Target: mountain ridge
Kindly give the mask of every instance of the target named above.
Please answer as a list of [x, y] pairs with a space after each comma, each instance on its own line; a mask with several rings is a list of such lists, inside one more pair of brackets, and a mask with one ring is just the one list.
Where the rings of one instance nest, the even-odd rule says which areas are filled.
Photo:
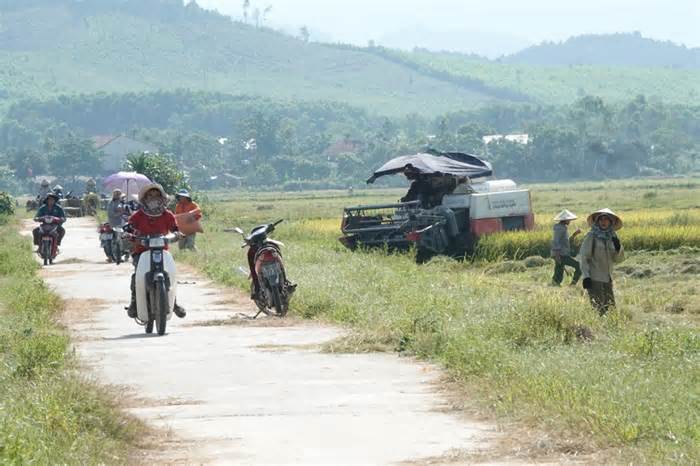
[[543, 65], [590, 65], [700, 68], [700, 48], [691, 48], [669, 41], [662, 41], [642, 36], [638, 31], [630, 33], [598, 34], [588, 34], [573, 36], [561, 42], [544, 42], [538, 45], [531, 46], [513, 54], [502, 57], [496, 61], [514, 64]]

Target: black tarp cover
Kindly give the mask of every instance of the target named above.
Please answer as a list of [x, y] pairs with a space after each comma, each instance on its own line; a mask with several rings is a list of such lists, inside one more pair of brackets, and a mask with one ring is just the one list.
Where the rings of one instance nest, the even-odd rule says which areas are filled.
[[436, 152], [401, 156], [391, 160], [375, 171], [372, 177], [367, 180], [368, 184], [372, 183], [378, 178], [383, 176], [401, 173], [409, 166], [422, 174], [439, 176], [444, 175], [449, 175], [467, 177], [471, 179], [492, 176], [492, 168], [491, 164], [473, 155], [454, 152]]

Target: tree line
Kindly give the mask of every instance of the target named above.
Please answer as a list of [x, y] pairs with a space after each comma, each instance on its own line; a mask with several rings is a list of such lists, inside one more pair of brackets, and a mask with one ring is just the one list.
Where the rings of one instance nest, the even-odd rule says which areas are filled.
[[[330, 102], [283, 102], [253, 97], [183, 91], [165, 92], [66, 96], [45, 100], [27, 100], [13, 104], [0, 125], [0, 186], [34, 175], [100, 175], [100, 154], [94, 147], [90, 136], [123, 134], [158, 147], [161, 154], [186, 173], [193, 187], [201, 189], [240, 185], [252, 189], [293, 189], [359, 186], [377, 166], [392, 157], [429, 148], [470, 152], [493, 162], [497, 175], [528, 181], [554, 181], [608, 177], [684, 174], [699, 170], [700, 134], [700, 107], [663, 104], [640, 95], [623, 104], [611, 104], [595, 96], [585, 96], [567, 106], [545, 106], [529, 103], [491, 106], [429, 118], [414, 113], [401, 118], [385, 118], [351, 106]], [[527, 144], [500, 139], [485, 145], [484, 135], [528, 133]]]

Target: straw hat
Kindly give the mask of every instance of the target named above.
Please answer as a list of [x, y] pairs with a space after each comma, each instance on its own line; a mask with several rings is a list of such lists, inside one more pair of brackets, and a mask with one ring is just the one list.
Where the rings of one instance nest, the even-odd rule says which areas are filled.
[[570, 211], [566, 209], [564, 209], [556, 216], [553, 219], [554, 222], [569, 221], [576, 220], [578, 217]]
[[143, 203], [145, 195], [147, 192], [154, 189], [159, 191], [164, 199], [167, 201], [169, 197], [161, 185], [156, 183], [148, 184], [141, 189], [139, 195], [139, 202]]
[[588, 225], [591, 226], [596, 223], [599, 216], [604, 215], [608, 216], [611, 220], [613, 225], [613, 230], [618, 230], [622, 228], [623, 224], [622, 219], [609, 208], [605, 208], [594, 212], [588, 216], [587, 221]]

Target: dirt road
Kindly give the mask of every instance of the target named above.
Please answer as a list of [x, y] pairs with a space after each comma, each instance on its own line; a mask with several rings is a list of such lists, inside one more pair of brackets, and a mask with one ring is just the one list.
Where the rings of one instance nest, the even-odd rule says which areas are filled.
[[474, 453], [488, 449], [497, 434], [492, 425], [466, 421], [450, 411], [433, 389], [440, 374], [435, 367], [392, 355], [337, 355], [320, 353], [314, 346], [340, 336], [341, 330], [305, 323], [289, 326], [209, 325], [205, 323], [253, 311], [244, 296], [211, 284], [189, 273], [179, 273], [178, 301], [189, 310], [186, 320], [172, 319], [165, 337], [149, 336], [125, 314], [131, 265], [106, 265], [92, 219], [69, 219], [62, 252], [55, 265], [43, 270], [44, 279], [68, 302], [66, 320], [73, 335], [78, 356], [101, 382], [126, 387], [128, 398], [127, 409], [154, 427], [169, 429], [176, 440], [167, 446], [174, 455], [162, 457], [189, 463], [222, 464], [374, 464], [419, 463], [457, 451]]

